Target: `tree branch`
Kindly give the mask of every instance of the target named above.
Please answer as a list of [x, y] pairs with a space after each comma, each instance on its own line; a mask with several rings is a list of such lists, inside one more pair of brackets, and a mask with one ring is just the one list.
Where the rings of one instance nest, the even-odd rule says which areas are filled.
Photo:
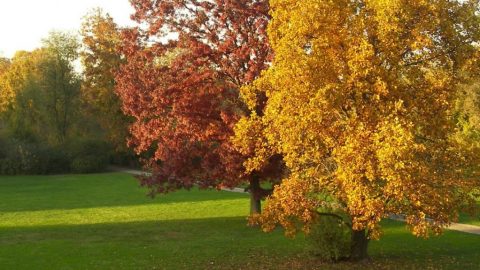
[[348, 225], [349, 228], [352, 228], [352, 226], [351, 222], [345, 221], [343, 217], [337, 214], [328, 212], [321, 212], [317, 210], [316, 213], [321, 216], [328, 216], [333, 217], [339, 220], [343, 223], [347, 225]]

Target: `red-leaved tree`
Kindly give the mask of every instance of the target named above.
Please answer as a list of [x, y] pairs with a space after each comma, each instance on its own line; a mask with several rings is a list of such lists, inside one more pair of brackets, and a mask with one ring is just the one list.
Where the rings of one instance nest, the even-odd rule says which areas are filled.
[[[153, 0], [130, 0], [136, 11], [132, 17], [141, 26], [123, 31], [123, 45], [120, 53], [124, 55], [126, 61], [117, 76], [117, 91], [123, 102], [124, 113], [134, 117], [129, 144], [139, 154], [150, 154], [145, 163], [153, 172], [152, 176], [142, 178], [142, 183], [151, 189], [152, 194], [169, 192], [181, 188], [189, 188], [198, 184], [201, 188], [216, 187], [233, 187], [243, 182], [249, 182], [252, 200], [251, 212], [260, 212], [260, 201], [268, 192], [260, 187], [259, 180], [273, 181], [279, 178], [282, 164], [280, 156], [270, 159], [261, 171], [245, 172], [243, 165], [249, 155], [243, 155], [236, 151], [231, 142], [234, 126], [247, 111], [239, 96], [239, 87], [253, 81], [268, 64], [271, 58], [271, 52], [266, 35], [266, 27], [269, 20], [267, 0], [216, 0], [212, 1], [180, 0], [159, 1]], [[252, 144], [252, 153], [256, 146]]]

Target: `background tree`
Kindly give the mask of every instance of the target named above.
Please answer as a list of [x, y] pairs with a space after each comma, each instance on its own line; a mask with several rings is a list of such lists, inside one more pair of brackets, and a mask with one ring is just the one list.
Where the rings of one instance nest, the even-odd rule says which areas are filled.
[[43, 122], [40, 115], [38, 108], [40, 101], [40, 81], [41, 65], [47, 58], [47, 54], [45, 50], [36, 50], [32, 52], [17, 52], [13, 58], [9, 68], [2, 77], [2, 98], [3, 110], [2, 119], [9, 133], [16, 138], [29, 141], [34, 140], [34, 134], [52, 134], [48, 131], [40, 130], [39, 122]]
[[[237, 145], [247, 153], [252, 141], [262, 142], [261, 147], [246, 164], [249, 171], [255, 170], [270, 156], [282, 154], [290, 172], [269, 200], [263, 214], [253, 218], [253, 222], [262, 224], [264, 230], [269, 231], [279, 224], [286, 228], [287, 234], [292, 235], [299, 229], [299, 223], [307, 232], [321, 215], [334, 216], [352, 228], [351, 259], [366, 258], [368, 240], [380, 237], [380, 221], [392, 214], [404, 214], [413, 234], [426, 237], [431, 229], [435, 234], [458, 217], [459, 209], [465, 206], [475, 206], [473, 190], [479, 186], [477, 164], [472, 153], [462, 152], [452, 137], [456, 130], [452, 112], [458, 86], [465, 78], [461, 76], [476, 69], [480, 35], [478, 1], [315, 1], [271, 0], [272, 18], [268, 33], [275, 55], [273, 65], [255, 82], [241, 91], [252, 113], [237, 125]], [[259, 92], [264, 92], [268, 98], [263, 116], [255, 112]]]
[[7, 92], [8, 90], [5, 84], [6, 84], [5, 79], [4, 77], [7, 72], [8, 71], [11, 64], [11, 60], [4, 58], [0, 58], [0, 113], [4, 112], [5, 111], [7, 106], [8, 106], [8, 100], [9, 100]]
[[76, 71], [79, 45], [76, 36], [67, 33], [53, 32], [43, 42], [43, 47], [30, 52], [18, 52], [0, 77], [1, 94], [0, 99], [1, 106], [0, 119], [0, 174], [38, 174], [74, 172], [78, 173], [97, 172], [105, 168], [110, 160], [111, 149], [108, 144], [90, 133], [84, 131], [85, 127], [96, 120], [83, 113], [80, 92], [80, 74]]
[[81, 29], [82, 42], [83, 46], [80, 54], [83, 66], [83, 72], [84, 78], [81, 91], [84, 104], [83, 106], [88, 114], [88, 118], [92, 121], [97, 120], [105, 133], [108, 141], [119, 151], [126, 151], [126, 139], [128, 131], [128, 119], [123, 113], [121, 109], [121, 103], [115, 91], [115, 74], [118, 70], [122, 61], [121, 57], [117, 50], [121, 42], [120, 35], [120, 30], [109, 14], [105, 14], [101, 9], [95, 9], [84, 17]]
[[61, 144], [64, 142], [75, 120], [76, 109], [75, 102], [79, 101], [80, 79], [74, 68], [74, 61], [78, 59], [79, 43], [76, 36], [67, 33], [59, 32], [51, 32], [48, 38], [42, 41], [47, 54], [46, 62], [42, 63], [41, 68], [42, 76], [44, 84], [42, 88], [46, 104], [47, 114], [46, 119], [56, 131], [56, 136]]
[[2, 83], [3, 89], [2, 94], [3, 112], [4, 119], [10, 127], [9, 128], [17, 138], [30, 140], [34, 137], [51, 143], [60, 141], [66, 128], [65, 121], [62, 121], [63, 115], [60, 111], [69, 101], [59, 92], [64, 90], [61, 83], [69, 84], [69, 81], [65, 82], [65, 78], [61, 78], [57, 71], [57, 62], [54, 57], [53, 53], [46, 48], [42, 48], [31, 52], [19, 52], [15, 55], [9, 68], [4, 74], [2, 78]]
[[8, 110], [12, 105], [15, 99], [17, 90], [23, 87], [28, 76], [32, 68], [27, 56], [29, 54], [26, 52], [17, 52], [12, 60], [2, 60], [2, 65], [0, 77], [1, 80], [0, 85], [1, 89], [0, 96], [0, 112], [4, 112]]
[[244, 176], [242, 164], [246, 157], [235, 150], [230, 141], [235, 124], [246, 109], [239, 98], [239, 88], [255, 78], [270, 60], [270, 51], [264, 31], [268, 21], [268, 1], [186, 1], [182, 0], [168, 1], [136, 0], [131, 2], [136, 11], [133, 17], [141, 26], [124, 32], [122, 53], [126, 56], [126, 61], [117, 77], [117, 90], [122, 99], [125, 113], [134, 117], [135, 121], [131, 128], [132, 137], [129, 143], [139, 153], [154, 152], [146, 162], [153, 170], [153, 176], [143, 179], [143, 183], [151, 188], [152, 193], [165, 192], [181, 188], [190, 188], [196, 183], [203, 187], [233, 187], [244, 181], [249, 181], [252, 195], [252, 212], [260, 212], [260, 199], [266, 194], [260, 187], [260, 179], [267, 180], [277, 178], [267, 166], [274, 167], [280, 164], [281, 159], [272, 159], [272, 162]]
[[2, 113], [5, 109], [7, 105], [7, 103], [6, 103], [8, 99], [6, 97], [7, 93], [6, 92], [7, 90], [5, 86], [5, 79], [3, 78], [4, 74], [8, 71], [9, 68], [11, 63], [9, 59], [5, 58], [0, 58], [0, 113]]
[[2, 92], [1, 100], [4, 120], [18, 139], [30, 140], [34, 137], [46, 142], [57, 144], [64, 142], [72, 125], [75, 121], [75, 103], [78, 99], [79, 80], [74, 70], [73, 62], [76, 58], [76, 51], [78, 47], [78, 43], [74, 37], [64, 33], [52, 32], [48, 38], [44, 40], [44, 47], [31, 52], [18, 52], [13, 58], [10, 66], [1, 78]]

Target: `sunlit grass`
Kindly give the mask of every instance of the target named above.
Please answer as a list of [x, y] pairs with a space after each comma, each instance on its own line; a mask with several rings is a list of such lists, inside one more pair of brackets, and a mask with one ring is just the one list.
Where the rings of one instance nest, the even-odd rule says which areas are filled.
[[403, 223], [388, 221], [384, 222], [385, 234], [381, 241], [372, 241], [370, 247], [371, 262], [359, 264], [323, 264], [310, 255], [305, 241], [301, 235], [295, 240], [286, 239], [280, 230], [270, 234], [261, 233], [259, 229], [246, 226], [246, 216], [248, 212], [248, 196], [244, 194], [213, 191], [183, 191], [151, 199], [131, 176], [123, 174], [98, 174], [94, 175], [39, 177], [0, 177], [0, 269], [315, 269], [477, 269], [480, 264], [480, 237], [456, 232], [446, 232], [443, 236], [424, 240], [413, 237], [406, 231]]
[[124, 223], [149, 221], [203, 219], [208, 218], [233, 217], [246, 216], [245, 211], [241, 211], [235, 210], [245, 208], [246, 203], [244, 199], [229, 199], [231, 200], [194, 202], [181, 202], [168, 204], [152, 205], [118, 206], [114, 207], [99, 207], [79, 209], [59, 210], [27, 211], [1, 214], [0, 227], [11, 227], [20, 226], [25, 227], [53, 225], [83, 225], [109, 223]]

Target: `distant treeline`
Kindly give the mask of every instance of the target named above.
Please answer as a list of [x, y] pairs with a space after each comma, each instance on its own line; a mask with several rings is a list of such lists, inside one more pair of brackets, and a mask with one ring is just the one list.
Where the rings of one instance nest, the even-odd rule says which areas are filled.
[[129, 165], [136, 165], [136, 157], [126, 146], [129, 119], [122, 113], [119, 99], [114, 92], [115, 83], [114, 74], [121, 62], [121, 57], [114, 51], [119, 41], [117, 27], [109, 16], [102, 14], [100, 10], [96, 10], [84, 18], [80, 40], [77, 35], [61, 32], [52, 32], [43, 41], [42, 47], [30, 52], [20, 50], [10, 59], [0, 58], [0, 174], [46, 174], [76, 172], [81, 173], [102, 171], [108, 164]]

